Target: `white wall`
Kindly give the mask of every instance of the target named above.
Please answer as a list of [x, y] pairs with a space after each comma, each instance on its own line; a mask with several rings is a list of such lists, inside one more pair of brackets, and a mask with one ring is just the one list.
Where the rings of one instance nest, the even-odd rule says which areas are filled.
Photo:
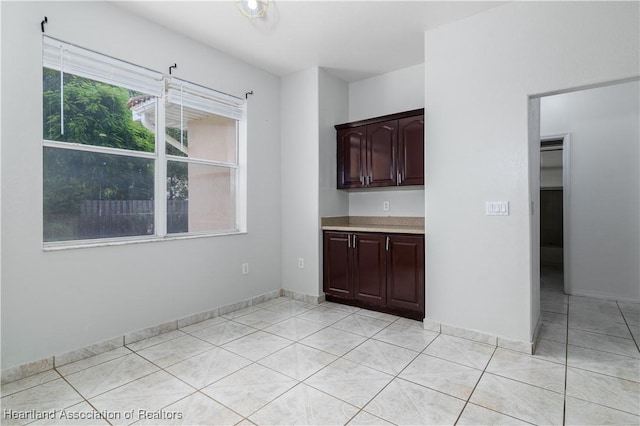
[[[282, 127], [282, 174], [282, 288], [300, 293], [315, 296], [322, 294], [322, 242], [320, 224], [321, 217], [348, 216], [348, 193], [337, 190], [336, 135], [334, 125], [347, 119], [348, 94], [347, 83], [317, 67], [285, 76], [282, 80], [282, 101], [281, 105]], [[298, 268], [298, 260], [301, 256], [304, 260], [304, 268]]]
[[[381, 190], [369, 189], [361, 191], [353, 191], [349, 193], [349, 215], [354, 216], [397, 216], [424, 217], [425, 208], [424, 199], [424, 190], [421, 186], [420, 189], [409, 189], [405, 188], [399, 189], [394, 188]], [[383, 202], [389, 201], [389, 211], [383, 211]]]
[[[528, 185], [531, 179], [538, 187], [539, 164], [530, 163], [529, 116], [536, 117], [535, 105], [529, 105], [528, 96], [640, 75], [639, 3], [557, 2], [514, 2], [425, 33], [425, 162], [427, 236], [426, 241], [426, 315], [428, 319], [515, 340], [530, 342], [539, 313], [536, 298], [539, 281], [536, 277], [535, 230], [532, 225], [539, 217], [530, 215], [530, 200], [537, 200]], [[510, 202], [510, 216], [484, 216], [484, 205], [487, 200], [505, 200]]]
[[570, 262], [564, 267], [569, 269], [572, 294], [640, 301], [640, 278], [638, 268], [640, 256], [640, 232], [638, 220], [640, 216], [640, 176], [639, 172], [640, 118], [640, 82], [620, 84], [541, 98], [541, 135], [571, 133], [569, 195], [569, 232]]
[[[319, 92], [318, 88], [319, 70], [316, 66], [309, 69], [282, 77], [281, 103], [282, 135], [281, 145], [282, 249], [282, 288], [303, 294], [318, 296], [321, 290], [319, 282], [320, 273], [319, 238], [319, 118]], [[298, 268], [298, 260], [301, 256], [305, 261], [304, 269]]]
[[318, 77], [319, 101], [319, 206], [319, 213], [317, 230], [318, 240], [319, 287], [322, 293], [323, 251], [323, 241], [319, 221], [323, 217], [349, 216], [349, 194], [345, 191], [337, 189], [337, 149], [335, 124], [347, 121], [348, 113], [348, 84], [320, 68]]
[[[2, 307], [2, 369], [63, 353], [136, 330], [169, 321], [281, 288], [280, 259], [280, 113], [280, 87], [279, 78], [125, 12], [113, 5], [95, 2], [2, 2]], [[48, 35], [149, 68], [166, 72], [169, 64], [178, 63], [177, 77], [240, 96], [251, 89], [255, 94], [248, 100], [248, 235], [216, 237], [48, 252], [42, 251], [42, 57], [40, 21], [45, 14], [50, 22], [46, 27]], [[250, 275], [241, 276], [241, 262], [250, 262]]]
[[356, 121], [420, 108], [424, 108], [424, 63], [354, 82], [349, 84], [349, 116], [348, 121]]
[[320, 217], [345, 216], [349, 215], [349, 193], [342, 190], [337, 190], [337, 142], [335, 124], [348, 121], [348, 87], [347, 83], [329, 73], [323, 69], [319, 69], [319, 159]]
[[[354, 121], [416, 109], [424, 108], [424, 63], [355, 82], [349, 83], [349, 119], [344, 121]], [[356, 191], [349, 192], [349, 215], [356, 216], [424, 216], [424, 188], [410, 189], [404, 188], [400, 190], [395, 189]], [[384, 201], [390, 201], [390, 209], [387, 213], [381, 209]]]

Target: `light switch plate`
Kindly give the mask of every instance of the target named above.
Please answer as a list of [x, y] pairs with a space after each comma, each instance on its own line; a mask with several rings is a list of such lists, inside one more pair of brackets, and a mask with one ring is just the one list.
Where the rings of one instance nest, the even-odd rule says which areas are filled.
[[485, 215], [509, 215], [509, 201], [487, 201], [485, 208]]

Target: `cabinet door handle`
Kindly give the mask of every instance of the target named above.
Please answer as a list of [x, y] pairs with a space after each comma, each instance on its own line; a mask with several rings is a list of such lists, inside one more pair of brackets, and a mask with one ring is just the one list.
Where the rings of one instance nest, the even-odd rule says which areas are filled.
[[357, 243], [356, 236], [354, 233], [353, 238], [353, 248], [355, 249], [357, 247]]
[[386, 236], [386, 246], [385, 248], [387, 252], [389, 250], [389, 246], [390, 238], [389, 236]]
[[360, 175], [360, 181], [361, 185], [365, 186], [363, 185], [365, 185], [364, 180], [364, 176], [362, 175]]
[[351, 248], [351, 235], [348, 234], [348, 248]]
[[397, 183], [398, 185], [401, 184], [402, 180], [402, 176], [400, 172], [401, 171], [398, 171], [397, 176]]

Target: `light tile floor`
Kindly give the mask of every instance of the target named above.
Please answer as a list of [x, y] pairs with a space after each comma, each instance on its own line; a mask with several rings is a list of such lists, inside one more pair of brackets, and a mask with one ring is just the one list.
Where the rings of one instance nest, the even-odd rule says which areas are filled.
[[[391, 424], [547, 424], [640, 424], [640, 304], [627, 303], [565, 296], [558, 284], [559, 271], [545, 270], [541, 282], [542, 327], [536, 355], [532, 356], [422, 329], [419, 322], [330, 303], [316, 306], [282, 298], [193, 325], [2, 386], [2, 411], [31, 412], [31, 419], [2, 419], [1, 424], [123, 424], [157, 425], [172, 424], [249, 424], [265, 425], [320, 424], [380, 425]], [[33, 421], [33, 414], [55, 411], [57, 418]]]

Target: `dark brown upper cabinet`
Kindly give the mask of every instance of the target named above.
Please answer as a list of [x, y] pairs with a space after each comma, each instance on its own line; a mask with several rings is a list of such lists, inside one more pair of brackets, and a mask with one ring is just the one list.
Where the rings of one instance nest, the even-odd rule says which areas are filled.
[[418, 116], [405, 118], [398, 121], [398, 178], [397, 184], [402, 186], [407, 185], [424, 185], [424, 114]]
[[359, 128], [350, 128], [338, 130], [337, 134], [338, 142], [338, 188], [359, 188], [365, 186], [364, 180], [366, 157], [366, 128]]
[[385, 187], [424, 184], [424, 109], [420, 109], [361, 121], [336, 125], [337, 135], [337, 189]]
[[367, 187], [376, 187], [395, 186], [397, 175], [396, 169], [397, 159], [397, 142], [398, 124], [397, 119], [368, 125], [366, 127], [367, 136], [366, 139], [367, 144], [366, 149], [366, 163], [367, 173], [365, 176]]

